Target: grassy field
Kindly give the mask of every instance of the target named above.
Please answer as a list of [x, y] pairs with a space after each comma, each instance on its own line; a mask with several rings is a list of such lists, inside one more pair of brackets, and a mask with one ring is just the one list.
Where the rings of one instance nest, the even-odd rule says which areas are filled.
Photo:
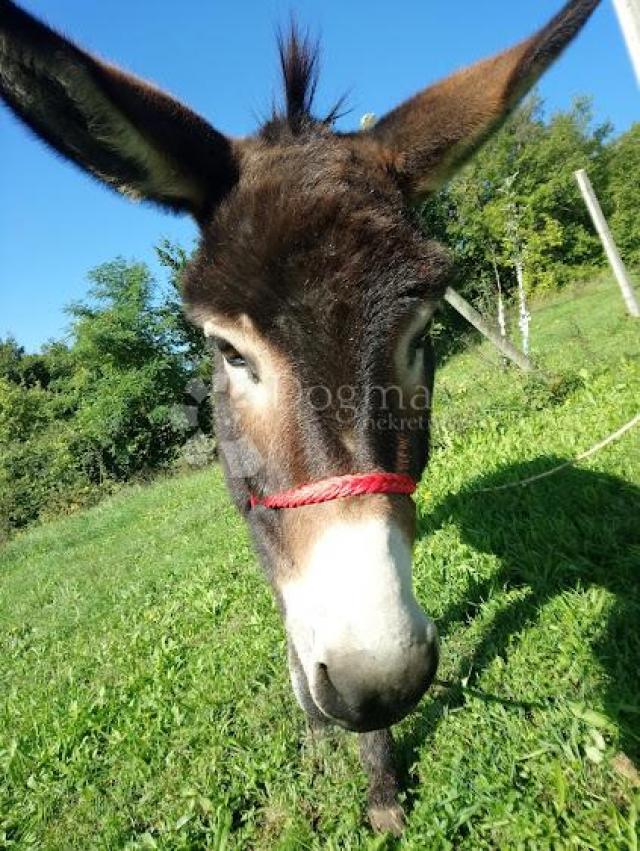
[[501, 368], [494, 353], [483, 345], [453, 358], [440, 373], [434, 458], [419, 491], [420, 531], [414, 560], [417, 596], [437, 621], [444, 641], [439, 683], [396, 731], [406, 782], [407, 833], [401, 840], [371, 836], [364, 823], [365, 783], [358, 763], [355, 737], [338, 731], [312, 751], [288, 684], [282, 626], [217, 470], [132, 488], [90, 511], [29, 531], [0, 551], [0, 848], [89, 849], [140, 848], [387, 849], [638, 849], [640, 785], [640, 431], [632, 432], [588, 461], [526, 487], [490, 490], [554, 467], [632, 418], [640, 395], [640, 329], [624, 313], [612, 283], [605, 279], [537, 307], [532, 326], [534, 353], [549, 377], [530, 379]]

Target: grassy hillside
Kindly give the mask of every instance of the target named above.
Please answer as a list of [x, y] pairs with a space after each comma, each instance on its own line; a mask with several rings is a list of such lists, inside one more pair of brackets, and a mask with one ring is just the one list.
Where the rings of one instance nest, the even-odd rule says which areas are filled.
[[544, 381], [501, 370], [494, 352], [482, 345], [451, 360], [440, 374], [434, 459], [419, 491], [420, 534], [416, 547], [415, 582], [419, 599], [436, 618], [444, 640], [440, 684], [430, 691], [416, 713], [396, 728], [401, 758], [407, 773], [408, 830], [402, 841], [372, 837], [363, 823], [365, 781], [358, 765], [355, 737], [338, 731], [312, 752], [288, 684], [282, 626], [217, 470], [128, 490], [92, 510], [30, 531], [0, 551], [0, 848], [341, 848], [637, 848], [640, 766], [640, 431], [634, 431], [581, 465], [525, 487], [490, 490], [548, 469], [594, 443], [637, 413], [640, 383], [639, 325], [626, 318], [612, 282], [604, 280], [536, 309], [532, 331], [535, 354], [551, 376]]

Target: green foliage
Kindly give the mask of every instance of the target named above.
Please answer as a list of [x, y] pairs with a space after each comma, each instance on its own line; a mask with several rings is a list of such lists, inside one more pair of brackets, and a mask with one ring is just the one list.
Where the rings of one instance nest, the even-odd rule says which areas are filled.
[[67, 309], [72, 320], [69, 345], [49, 344], [40, 355], [27, 355], [11, 338], [0, 343], [0, 515], [5, 536], [10, 528], [22, 527], [38, 517], [95, 500], [100, 492], [110, 490], [117, 484], [169, 464], [191, 430], [173, 414], [175, 406], [181, 404], [187, 381], [201, 369], [201, 350], [196, 345], [193, 330], [182, 324], [173, 288], [158, 297], [146, 266], [117, 259], [90, 272], [89, 300]]
[[640, 123], [635, 123], [629, 131], [615, 140], [611, 147], [609, 161], [609, 187], [611, 214], [610, 224], [619, 249], [625, 263], [634, 267], [640, 267], [640, 193], [638, 189], [640, 185]]
[[637, 849], [640, 796], [640, 589], [638, 581], [638, 433], [630, 433], [582, 464], [524, 488], [477, 493], [542, 472], [593, 444], [636, 414], [640, 364], [637, 328], [626, 315], [614, 283], [609, 279], [534, 304], [536, 354], [548, 374], [568, 370], [569, 383], [552, 385], [503, 371], [491, 346], [472, 347], [449, 361], [436, 382], [437, 449], [417, 495], [420, 517], [414, 564], [415, 594], [436, 621], [443, 640], [439, 678], [412, 715], [394, 728], [403, 772], [408, 823], [404, 839], [373, 838], [365, 823], [366, 791], [354, 736], [338, 729], [322, 741], [305, 739], [305, 722], [290, 690], [282, 623], [251, 550], [244, 523], [230, 504], [218, 469], [128, 488], [92, 510], [25, 532], [0, 553], [0, 847], [72, 851], [76, 849], [461, 849]]
[[[533, 95], [458, 175], [421, 210], [424, 232], [452, 248], [456, 265], [456, 287], [486, 315], [496, 315], [498, 282], [508, 301], [516, 289], [515, 265], [521, 261], [525, 288], [533, 296], [556, 290], [606, 262], [573, 174], [576, 169], [585, 167], [607, 213], [612, 214], [612, 224], [629, 263], [637, 263], [640, 240], [637, 182], [628, 176], [637, 174], [640, 181], [639, 124], [615, 142], [610, 141], [611, 127], [607, 124], [594, 127], [590, 102], [587, 98], [577, 98], [571, 110], [545, 118], [541, 101]], [[446, 341], [445, 350], [455, 350], [455, 339], [469, 332], [452, 313], [447, 313], [441, 335]]]
[[4, 340], [0, 340], [0, 377], [11, 381], [20, 382], [20, 366], [25, 354], [24, 348], [19, 346], [13, 337], [9, 336]]
[[169, 275], [168, 286], [160, 310], [167, 330], [175, 347], [182, 352], [191, 366], [194, 373], [207, 380], [212, 376], [212, 360], [202, 331], [188, 320], [182, 308], [182, 297], [181, 276], [190, 257], [185, 250], [164, 238], [155, 249], [156, 255], [161, 264], [167, 269]]

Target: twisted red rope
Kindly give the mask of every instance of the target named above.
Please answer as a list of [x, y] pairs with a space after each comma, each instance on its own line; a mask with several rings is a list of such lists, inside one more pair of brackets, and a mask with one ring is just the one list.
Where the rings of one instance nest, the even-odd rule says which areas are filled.
[[250, 496], [249, 503], [251, 508], [258, 506], [274, 509], [293, 508], [317, 504], [341, 498], [370, 494], [390, 493], [411, 494], [416, 490], [416, 483], [409, 475], [393, 473], [367, 473], [332, 477], [278, 493], [263, 497]]

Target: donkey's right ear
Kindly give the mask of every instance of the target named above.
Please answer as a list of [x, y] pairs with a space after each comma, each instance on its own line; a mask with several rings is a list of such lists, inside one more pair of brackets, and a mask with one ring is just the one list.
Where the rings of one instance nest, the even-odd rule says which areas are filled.
[[359, 134], [359, 138], [378, 145], [383, 153], [383, 160], [395, 176], [410, 201], [420, 200], [436, 190], [467, 161], [502, 123], [530, 88], [577, 34], [598, 5], [600, 0], [568, 0], [558, 14], [533, 36], [500, 54], [461, 70], [423, 90], [384, 116], [371, 128]]
[[48, 144], [111, 187], [132, 198], [149, 200], [174, 211], [186, 211], [202, 222], [238, 179], [238, 166], [233, 143], [199, 116], [156, 88], [94, 58], [26, 13], [9, 0], [0, 0], [0, 94], [20, 118]]

